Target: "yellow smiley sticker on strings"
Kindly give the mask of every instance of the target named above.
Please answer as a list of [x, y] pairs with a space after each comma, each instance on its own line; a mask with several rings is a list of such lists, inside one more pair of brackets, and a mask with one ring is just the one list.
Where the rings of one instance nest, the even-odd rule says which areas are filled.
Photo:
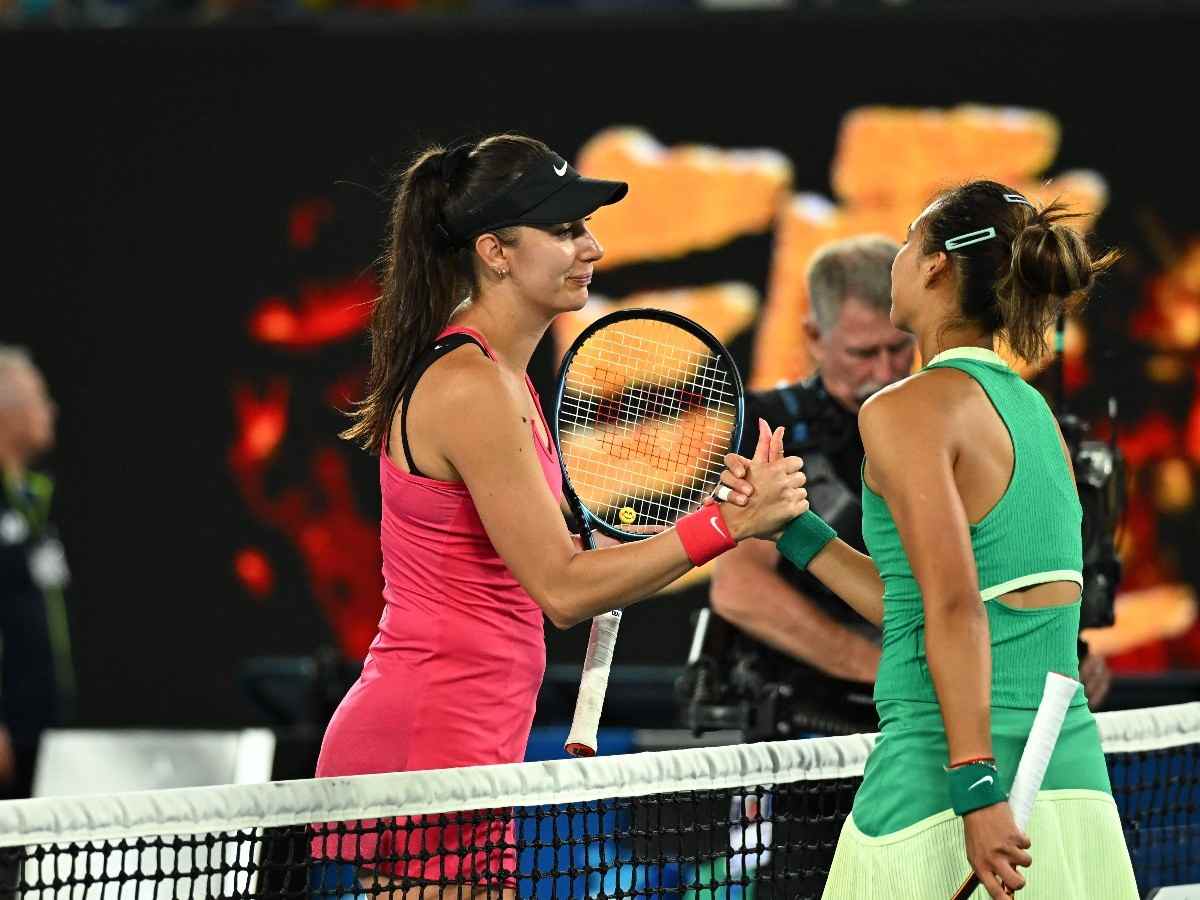
[[634, 523], [637, 517], [637, 515], [633, 508], [626, 506], [619, 511], [619, 519], [622, 524], [629, 525]]

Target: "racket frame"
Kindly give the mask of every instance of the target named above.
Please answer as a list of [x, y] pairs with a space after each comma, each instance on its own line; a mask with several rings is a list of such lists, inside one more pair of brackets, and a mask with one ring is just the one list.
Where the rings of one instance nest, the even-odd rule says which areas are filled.
[[[744, 415], [744, 389], [739, 370], [727, 348], [706, 329], [686, 317], [664, 310], [645, 308], [632, 308], [603, 315], [588, 326], [578, 335], [564, 355], [557, 374], [551, 430], [559, 460], [564, 494], [579, 527], [582, 546], [589, 551], [595, 548], [592, 532], [594, 527], [612, 538], [624, 541], [638, 540], [653, 536], [648, 533], [628, 532], [609, 525], [585, 506], [574, 489], [562, 450], [559, 427], [559, 415], [566, 388], [566, 376], [575, 357], [588, 340], [599, 331], [617, 322], [632, 320], [650, 320], [670, 324], [690, 334], [707, 347], [728, 369], [734, 394], [734, 424], [730, 434], [730, 451], [735, 452], [740, 446]], [[570, 755], [578, 757], [595, 756], [598, 748], [597, 732], [622, 610], [616, 609], [593, 618], [574, 717], [564, 748]]]
[[573, 488], [562, 450], [559, 429], [559, 413], [566, 389], [566, 375], [576, 355], [595, 333], [617, 322], [636, 319], [664, 322], [686, 331], [701, 342], [724, 363], [731, 377], [731, 389], [734, 394], [734, 422], [730, 435], [730, 452], [736, 452], [740, 446], [744, 423], [745, 398], [743, 382], [738, 368], [727, 348], [709, 331], [697, 323], [679, 314], [665, 310], [649, 308], [630, 308], [606, 314], [588, 325], [577, 337], [564, 355], [557, 374], [551, 428], [563, 478], [564, 493], [579, 524], [582, 539], [587, 549], [594, 549], [590, 531], [592, 527], [613, 538], [624, 541], [638, 540], [654, 536], [650, 533], [629, 532], [611, 525], [592, 513], [582, 502]]

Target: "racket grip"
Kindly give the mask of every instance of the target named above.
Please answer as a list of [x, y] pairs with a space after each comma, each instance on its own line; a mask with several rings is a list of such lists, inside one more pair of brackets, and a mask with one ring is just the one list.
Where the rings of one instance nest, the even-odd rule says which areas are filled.
[[621, 610], [614, 610], [593, 618], [573, 720], [565, 745], [566, 752], [575, 757], [588, 757], [596, 755], [598, 747], [598, 729], [610, 672], [617, 635], [621, 619]]
[[[1039, 706], [1017, 769], [1009, 796], [1009, 802], [1016, 824], [1021, 831], [1025, 831], [1032, 816], [1033, 809], [1068, 708], [1080, 686], [1079, 681], [1051, 672], [1047, 673], [1042, 701]], [[978, 876], [973, 872], [953, 896], [952, 900], [966, 900], [980, 884]]]
[[1018, 829], [1025, 830], [1031, 818], [1035, 802], [1060, 733], [1067, 709], [1080, 686], [1079, 681], [1051, 672], [1046, 677], [1043, 697], [1037, 711], [1010, 790], [1009, 800]]

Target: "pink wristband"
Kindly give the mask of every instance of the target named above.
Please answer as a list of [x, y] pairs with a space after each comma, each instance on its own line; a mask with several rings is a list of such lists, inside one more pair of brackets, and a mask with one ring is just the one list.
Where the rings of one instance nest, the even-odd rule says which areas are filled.
[[678, 520], [675, 527], [687, 555], [694, 566], [700, 566], [726, 551], [735, 547], [736, 543], [724, 518], [719, 505], [710, 503]]

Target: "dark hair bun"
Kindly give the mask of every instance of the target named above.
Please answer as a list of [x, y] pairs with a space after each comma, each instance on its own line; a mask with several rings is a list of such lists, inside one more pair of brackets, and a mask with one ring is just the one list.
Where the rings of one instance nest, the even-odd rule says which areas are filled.
[[951, 254], [960, 282], [960, 297], [963, 319], [987, 331], [1000, 334], [1017, 356], [1034, 363], [1048, 352], [1047, 332], [1064, 310], [1072, 311], [1085, 301], [1098, 276], [1114, 264], [1121, 254], [1115, 250], [1096, 256], [1080, 233], [1064, 222], [1077, 216], [1060, 200], [1040, 208], [1007, 185], [987, 180], [976, 180], [940, 194], [924, 219], [923, 253], [944, 252], [947, 242], [966, 235], [988, 233], [987, 238], [962, 244]]
[[1012, 349], [1025, 360], [1036, 361], [1049, 350], [1045, 334], [1063, 311], [1073, 311], [1084, 303], [1098, 276], [1112, 266], [1120, 256], [1118, 251], [1110, 251], [1100, 256], [1094, 255], [1082, 234], [1062, 221], [1073, 216], [1062, 203], [1055, 202], [1033, 214], [1017, 229], [1011, 248], [1011, 262], [996, 282], [994, 291], [1005, 337]]
[[1091, 254], [1082, 236], [1069, 226], [1058, 222], [1046, 221], [1039, 216], [1017, 233], [1012, 250], [1012, 273], [1013, 287], [1025, 295], [1049, 297], [1064, 299], [1091, 288], [1096, 274]]

